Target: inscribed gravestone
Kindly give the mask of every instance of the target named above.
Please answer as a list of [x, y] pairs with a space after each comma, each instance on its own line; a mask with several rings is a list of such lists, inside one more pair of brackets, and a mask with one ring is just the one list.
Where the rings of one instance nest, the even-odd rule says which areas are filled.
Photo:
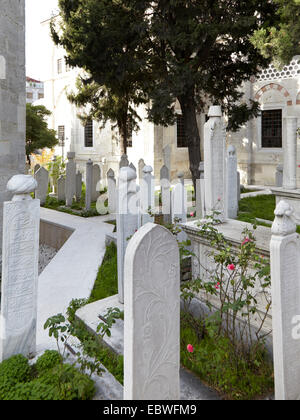
[[124, 400], [178, 400], [180, 396], [179, 374], [180, 364], [180, 270], [178, 245], [175, 238], [168, 230], [161, 226], [149, 223], [141, 228], [133, 237], [128, 244], [125, 259], [125, 300], [124, 353]]

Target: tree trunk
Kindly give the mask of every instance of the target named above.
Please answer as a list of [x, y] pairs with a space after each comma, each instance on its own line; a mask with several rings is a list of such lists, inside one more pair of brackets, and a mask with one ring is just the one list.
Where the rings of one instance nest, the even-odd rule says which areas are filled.
[[127, 127], [127, 122], [121, 121], [118, 125], [119, 132], [120, 138], [120, 149], [121, 155], [127, 155], [127, 140], [128, 136]]
[[196, 195], [196, 181], [200, 178], [200, 174], [199, 167], [201, 160], [200, 140], [200, 136], [197, 122], [196, 111], [196, 105], [194, 97], [194, 87], [192, 87], [187, 94], [180, 96], [178, 99], [180, 103], [184, 122], [185, 130], [187, 137], [189, 153], [190, 169], [194, 186], [195, 192]]

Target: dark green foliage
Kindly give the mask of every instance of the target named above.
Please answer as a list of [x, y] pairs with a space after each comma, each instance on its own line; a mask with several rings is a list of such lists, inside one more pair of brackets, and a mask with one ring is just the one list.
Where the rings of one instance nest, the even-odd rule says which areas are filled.
[[117, 249], [114, 243], [111, 243], [106, 249], [106, 253], [101, 266], [98, 273], [96, 281], [89, 300], [89, 303], [112, 296], [118, 293], [118, 286], [117, 263]]
[[28, 103], [26, 106], [26, 154], [29, 160], [29, 156], [37, 150], [47, 148], [51, 149], [58, 144], [58, 139], [57, 139], [55, 130], [49, 129], [47, 123], [46, 119], [52, 113], [45, 108], [45, 107], [41, 105], [35, 106]]
[[53, 351], [47, 350], [43, 355], [39, 357], [35, 365], [36, 371], [40, 374], [48, 370], [61, 363], [61, 358], [57, 351]]

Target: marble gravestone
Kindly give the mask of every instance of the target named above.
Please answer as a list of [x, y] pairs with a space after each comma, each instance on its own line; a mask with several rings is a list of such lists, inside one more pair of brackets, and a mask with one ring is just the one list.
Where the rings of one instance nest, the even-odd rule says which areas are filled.
[[272, 237], [270, 245], [271, 278], [272, 290], [272, 307], [273, 339], [274, 368], [275, 386], [275, 396], [276, 400], [300, 400], [300, 363], [299, 359], [300, 349], [300, 258], [300, 238], [296, 231], [296, 225], [293, 219], [293, 210], [287, 201], [282, 200], [277, 206], [275, 212], [275, 219], [272, 228]]
[[111, 168], [107, 173], [107, 178], [108, 198], [108, 205], [109, 213], [113, 214], [116, 213], [116, 204], [117, 194], [116, 183], [115, 174], [114, 172]]
[[170, 187], [171, 187], [169, 179], [170, 179], [169, 170], [165, 165], [161, 168], [160, 175], [161, 199], [161, 200], [163, 219], [165, 224], [170, 224], [171, 222], [171, 194]]
[[68, 157], [68, 161], [66, 167], [66, 179], [65, 188], [66, 194], [66, 205], [67, 207], [71, 207], [73, 203], [73, 200], [76, 194], [76, 169], [75, 156], [75, 152], [68, 152], [67, 157]]
[[152, 166], [145, 166], [143, 169], [143, 178], [140, 187], [141, 212], [142, 219], [141, 224], [143, 225], [150, 222], [154, 222], [154, 217], [152, 214], [154, 211], [154, 205], [155, 197], [154, 199], [155, 191], [154, 178], [152, 174], [153, 170]]
[[275, 180], [275, 184], [277, 188], [278, 186], [280, 189], [283, 185], [283, 165], [281, 164], [279, 164], [276, 169]]
[[181, 172], [178, 173], [178, 178], [179, 182], [175, 186], [172, 191], [171, 197], [172, 197], [171, 205], [172, 223], [176, 223], [176, 219], [178, 219], [179, 223], [186, 223], [187, 221], [187, 193], [184, 184], [184, 174]]
[[125, 155], [125, 154], [121, 156], [121, 161], [120, 159], [119, 167], [120, 169], [124, 167], [129, 167], [129, 161], [127, 155]]
[[39, 239], [40, 217], [40, 202], [36, 199], [32, 199], [30, 195], [37, 188], [37, 182], [29, 175], [16, 175], [8, 182], [7, 189], [13, 196], [12, 201], [4, 203], [3, 220], [3, 249], [1, 311], [0, 340], [0, 361], [4, 360], [14, 355], [21, 354], [25, 356], [34, 355], [36, 348], [37, 293], [38, 279]]
[[86, 164], [86, 187], [85, 204], [85, 208], [88, 212], [91, 208], [92, 196], [93, 176], [93, 162], [89, 159]]
[[13, 175], [25, 173], [25, 138], [26, 128], [25, 124], [26, 120], [26, 93], [25, 88], [26, 84], [25, 69], [25, 0], [7, 0], [0, 2], [0, 255], [1, 257], [2, 237], [2, 225], [3, 203], [11, 199], [11, 193], [6, 190], [7, 182]]
[[101, 170], [99, 165], [98, 164], [94, 164], [96, 165], [93, 165], [92, 184], [92, 202], [97, 202], [98, 199], [100, 195], [101, 185], [100, 186], [101, 178]]
[[124, 331], [124, 400], [178, 400], [180, 396], [179, 371], [180, 367], [180, 266], [179, 249], [176, 239], [166, 228], [149, 222], [141, 228], [131, 239], [126, 250], [125, 261], [125, 298]]
[[39, 200], [41, 205], [45, 205], [48, 193], [49, 181], [49, 174], [47, 170], [43, 167], [40, 167], [35, 174], [35, 178], [37, 182], [37, 188], [35, 194], [35, 198]]
[[297, 136], [298, 119], [295, 117], [286, 117], [286, 128], [287, 132], [286, 141], [285, 147], [283, 148], [284, 154], [283, 177], [283, 188], [287, 190], [293, 190], [297, 189]]
[[143, 170], [146, 165], [144, 159], [140, 159], [138, 163], [139, 180], [139, 183], [141, 183], [141, 181], [143, 178]]
[[58, 201], [61, 202], [65, 202], [66, 198], [65, 191], [65, 178], [64, 176], [60, 176], [57, 182], [57, 187]]
[[82, 173], [78, 171], [76, 175], [76, 202], [80, 202], [82, 195]]
[[238, 211], [238, 180], [237, 163], [237, 159], [236, 148], [232, 145], [230, 145], [227, 150], [226, 181], [226, 205], [227, 209], [226, 216], [231, 219], [236, 219]]
[[225, 201], [225, 151], [226, 135], [225, 126], [222, 117], [221, 106], [211, 106], [208, 114], [209, 119], [204, 126], [204, 151], [205, 159], [204, 163], [205, 173], [205, 207], [206, 215], [210, 216], [215, 211], [219, 212], [217, 218], [222, 222], [224, 222], [226, 216]]
[[171, 178], [171, 160], [172, 148], [170, 144], [168, 144], [163, 148], [163, 152], [164, 166], [166, 166], [168, 168], [169, 172], [169, 177], [170, 175], [169, 181]]
[[125, 252], [128, 244], [128, 240], [135, 232], [139, 227], [139, 216], [138, 195], [136, 181], [137, 176], [135, 171], [127, 166], [120, 169], [117, 200], [117, 253], [118, 275], [118, 291], [120, 303], [124, 303], [124, 262]]

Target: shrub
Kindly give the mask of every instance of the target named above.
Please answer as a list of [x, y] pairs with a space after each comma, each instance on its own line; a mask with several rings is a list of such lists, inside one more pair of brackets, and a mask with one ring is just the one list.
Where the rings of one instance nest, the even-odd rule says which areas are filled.
[[61, 363], [61, 357], [57, 351], [53, 351], [47, 350], [43, 355], [39, 357], [35, 365], [36, 371], [40, 374], [48, 370]]

